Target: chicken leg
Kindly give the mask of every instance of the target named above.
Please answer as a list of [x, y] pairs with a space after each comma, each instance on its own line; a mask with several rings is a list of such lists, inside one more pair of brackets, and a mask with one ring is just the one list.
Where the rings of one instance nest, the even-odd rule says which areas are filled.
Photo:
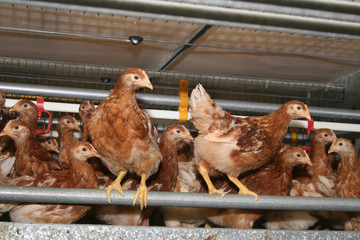
[[230, 181], [232, 181], [239, 189], [239, 194], [245, 195], [246, 194], [251, 195], [255, 197], [255, 201], [258, 200], [258, 196], [255, 192], [251, 191], [236, 178], [233, 177], [229, 175], [227, 175]]
[[115, 189], [123, 196], [124, 194], [120, 184], [122, 180], [127, 173], [127, 170], [121, 170], [118, 176], [111, 185], [109, 185], [106, 189], [108, 202], [110, 203], [110, 195], [111, 191]]
[[209, 194], [212, 195], [214, 193], [220, 194], [222, 198], [223, 197], [225, 196], [225, 193], [223, 191], [216, 189], [211, 180], [208, 174], [208, 172], [205, 167], [203, 167], [200, 163], [199, 167], [199, 171], [206, 183], [208, 187]]
[[133, 200], [133, 206], [135, 205], [138, 198], [139, 198], [140, 209], [142, 210], [144, 206], [146, 209], [147, 205], [147, 188], [146, 183], [147, 175], [144, 173], [142, 173], [141, 176], [141, 181], [136, 193]]

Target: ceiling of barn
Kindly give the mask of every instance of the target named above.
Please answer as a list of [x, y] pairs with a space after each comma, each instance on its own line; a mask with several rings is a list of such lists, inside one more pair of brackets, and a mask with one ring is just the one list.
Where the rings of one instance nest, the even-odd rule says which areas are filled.
[[[212, 75], [238, 76], [284, 80], [320, 82], [333, 82], [359, 72], [360, 66], [360, 40], [356, 38], [335, 38], [319, 35], [281, 32], [258, 29], [205, 24], [197, 22], [182, 21], [180, 16], [176, 22], [173, 17], [170, 20], [133, 14], [114, 14], [110, 12], [100, 11], [80, 11], [81, 8], [65, 9], [47, 4], [28, 5], [16, 4], [16, 0], [14, 4], [0, 3], [0, 21], [1, 25], [0, 44], [1, 57], [5, 57], [55, 61], [88, 64], [105, 65], [127, 67], [139, 67], [155, 71], [173, 71]], [[128, 36], [141, 36], [145, 40], [136, 46], [128, 41]]]

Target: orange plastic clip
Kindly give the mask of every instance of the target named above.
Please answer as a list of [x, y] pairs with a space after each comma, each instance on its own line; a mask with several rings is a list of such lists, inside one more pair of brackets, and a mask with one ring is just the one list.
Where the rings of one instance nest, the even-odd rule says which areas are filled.
[[179, 92], [180, 100], [180, 104], [178, 108], [179, 114], [179, 121], [182, 122], [186, 122], [188, 119], [188, 107], [189, 103], [188, 88], [188, 81], [186, 80], [181, 79], [180, 82]]
[[295, 128], [291, 128], [291, 147], [295, 147], [297, 146], [298, 136], [297, 129]]
[[39, 135], [44, 134], [46, 134], [50, 132], [52, 120], [52, 114], [48, 111], [44, 109], [44, 99], [42, 98], [37, 98], [37, 105], [38, 113], [38, 117], [41, 117], [43, 112], [45, 112], [49, 115], [49, 119], [47, 129], [45, 130], [36, 129], [35, 132], [35, 134]]
[[310, 120], [307, 120], [308, 124], [307, 130], [307, 134], [310, 135], [311, 131], [315, 131], [316, 129], [314, 127], [314, 120], [312, 117], [310, 122]]

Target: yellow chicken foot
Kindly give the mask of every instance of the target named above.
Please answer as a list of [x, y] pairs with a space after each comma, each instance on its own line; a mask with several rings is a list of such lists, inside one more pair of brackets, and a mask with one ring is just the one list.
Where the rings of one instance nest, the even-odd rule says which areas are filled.
[[230, 180], [239, 188], [239, 192], [238, 194], [246, 195], [250, 195], [254, 196], [256, 202], [257, 199], [258, 201], [258, 196], [255, 192], [251, 191], [236, 178], [232, 177], [229, 175], [227, 175]]
[[133, 202], [133, 206], [135, 205], [138, 198], [139, 198], [139, 201], [140, 209], [143, 210], [143, 207], [147, 208], [147, 197], [148, 193], [146, 183], [147, 174], [143, 173], [141, 175], [141, 181], [134, 198], [132, 204]]
[[109, 185], [106, 189], [108, 202], [110, 203], [110, 194], [112, 190], [116, 190], [123, 196], [124, 194], [120, 184], [122, 180], [127, 173], [127, 170], [121, 170], [118, 176], [111, 185]]
[[209, 176], [207, 171], [204, 167], [200, 165], [199, 167], [199, 171], [206, 183], [208, 187], [209, 194], [212, 195], [214, 193], [220, 194], [222, 198], [223, 197], [225, 196], [225, 193], [222, 191], [215, 188]]

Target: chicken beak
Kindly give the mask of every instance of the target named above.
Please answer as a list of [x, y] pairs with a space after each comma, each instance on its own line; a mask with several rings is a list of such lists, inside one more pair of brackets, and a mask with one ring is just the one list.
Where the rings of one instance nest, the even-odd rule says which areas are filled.
[[143, 87], [149, 88], [149, 89], [153, 90], [153, 86], [149, 79], [144, 83]]
[[185, 134], [187, 135], [183, 136], [183, 140], [182, 138], [183, 142], [184, 142], [188, 144], [189, 144], [193, 143], [194, 139], [193, 138], [190, 134]]
[[17, 112], [18, 110], [17, 106], [16, 105], [12, 106], [9, 110], [9, 112]]
[[336, 149], [335, 145], [336, 147], [335, 141], [336, 143], [336, 138], [332, 143], [332, 144], [329, 149], [328, 152], [328, 154], [336, 152], [336, 150], [335, 147]]
[[92, 146], [90, 143], [91, 147], [90, 151], [91, 157], [96, 157], [101, 158], [101, 157], [94, 147], [93, 148], [93, 144]]
[[8, 134], [8, 133], [6, 129], [7, 128], [3, 129], [0, 133], [0, 137], [3, 136], [9, 135]]
[[308, 155], [306, 153], [306, 158], [305, 158], [301, 161], [302, 163], [307, 165], [312, 166], [312, 163]]
[[190, 133], [188, 134], [186, 134], [185, 138], [192, 141], [194, 140]]
[[312, 120], [311, 117], [311, 116], [308, 109], [307, 105], [305, 103], [306, 112], [305, 112], [303, 117], [310, 121]]
[[96, 157], [101, 158], [99, 154], [97, 153], [99, 152], [94, 151], [93, 153], [93, 157]]
[[96, 157], [101, 158], [99, 154], [95, 149], [91, 149], [91, 155], [92, 157]]
[[81, 132], [81, 129], [79, 125], [76, 125], [74, 129], [77, 131]]

